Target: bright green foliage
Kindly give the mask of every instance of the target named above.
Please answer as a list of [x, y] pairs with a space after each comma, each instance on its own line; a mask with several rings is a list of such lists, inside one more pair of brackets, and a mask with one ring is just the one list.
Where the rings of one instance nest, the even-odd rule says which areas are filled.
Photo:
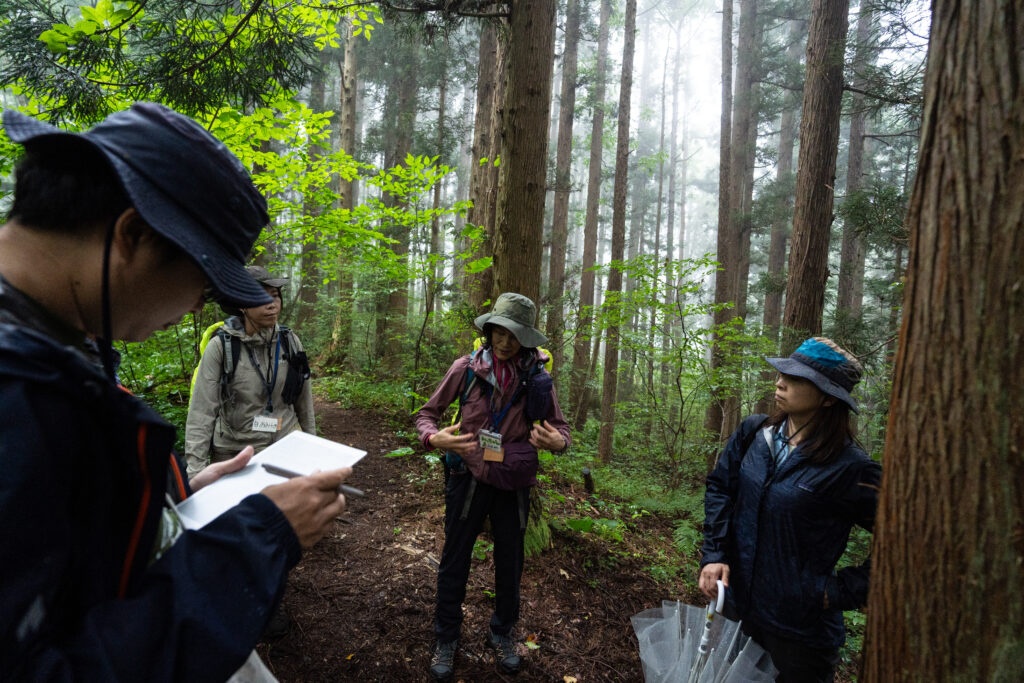
[[[56, 1], [0, 0], [0, 39], [8, 52], [19, 58], [0, 61], [0, 85], [28, 98], [28, 111], [46, 111], [49, 119], [83, 127], [137, 100], [159, 101], [190, 115], [203, 116], [226, 106], [247, 108], [303, 86], [316, 64], [318, 50], [338, 45], [336, 23], [348, 13], [319, 3], [278, 0], [245, 0], [229, 3], [202, 3], [183, 0], [100, 0], [93, 6], [72, 7]], [[375, 23], [380, 21], [374, 6], [351, 11], [350, 19], [368, 39]]]

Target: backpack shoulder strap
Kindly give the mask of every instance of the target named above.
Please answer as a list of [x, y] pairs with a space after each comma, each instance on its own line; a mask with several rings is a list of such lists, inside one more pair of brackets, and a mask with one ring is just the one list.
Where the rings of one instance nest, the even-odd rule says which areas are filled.
[[293, 352], [292, 335], [290, 328], [283, 326], [279, 326], [279, 334], [281, 339], [282, 349], [282, 353], [286, 360], [291, 360]]
[[221, 382], [222, 388], [226, 393], [230, 386], [241, 355], [241, 340], [235, 335], [228, 334], [227, 331], [222, 328], [217, 330], [217, 335], [221, 340], [223, 348], [223, 370], [221, 374]]

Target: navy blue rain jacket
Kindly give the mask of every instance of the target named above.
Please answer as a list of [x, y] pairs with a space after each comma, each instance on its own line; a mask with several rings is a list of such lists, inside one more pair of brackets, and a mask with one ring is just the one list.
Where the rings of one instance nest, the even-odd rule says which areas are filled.
[[[187, 531], [155, 562], [151, 562], [167, 486], [175, 430], [139, 400], [111, 383], [79, 354], [26, 327], [0, 323], [0, 636], [0, 679], [44, 681], [224, 681], [245, 661], [282, 593], [288, 571], [300, 558], [299, 542], [282, 512], [267, 497], [255, 494], [199, 531]], [[188, 493], [178, 468], [172, 468], [175, 494]]]
[[[882, 468], [852, 442], [828, 464], [812, 464], [796, 446], [777, 470], [766, 430], [758, 429], [766, 415], [748, 417], [731, 437], [714, 470], [708, 475], [705, 502], [705, 521], [702, 565], [725, 562], [730, 568], [727, 604], [740, 619], [748, 620], [775, 635], [820, 648], [839, 648], [845, 639], [842, 611], [861, 608], [867, 600], [869, 564], [834, 570], [845, 549], [853, 524], [872, 531]], [[753, 429], [757, 431], [744, 454], [743, 444]], [[829, 609], [824, 608], [827, 591]]]

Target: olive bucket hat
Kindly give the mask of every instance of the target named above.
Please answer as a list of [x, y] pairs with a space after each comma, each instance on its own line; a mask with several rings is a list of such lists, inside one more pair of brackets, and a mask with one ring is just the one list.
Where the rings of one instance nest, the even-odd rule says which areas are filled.
[[12, 109], [4, 109], [2, 117], [7, 136], [30, 151], [38, 145], [87, 145], [99, 151], [115, 172], [135, 209], [151, 228], [188, 254], [206, 275], [219, 302], [242, 307], [262, 306], [271, 300], [265, 290], [244, 270], [248, 254], [264, 225], [269, 221], [266, 200], [257, 190], [243, 165], [223, 144], [193, 120], [157, 103], [141, 102], [113, 114], [84, 133], [65, 131]]
[[854, 356], [827, 338], [815, 337], [804, 341], [788, 358], [768, 358], [764, 360], [781, 373], [806, 379], [812, 382], [821, 392], [845, 402], [854, 412], [858, 411], [857, 403], [850, 393], [863, 375], [863, 367]]
[[521, 294], [507, 292], [500, 295], [496, 301], [490, 313], [479, 316], [474, 321], [477, 328], [484, 332], [486, 325], [491, 324], [503, 327], [511, 331], [522, 346], [529, 348], [534, 348], [548, 342], [547, 337], [534, 327], [537, 315], [535, 304], [531, 299]]

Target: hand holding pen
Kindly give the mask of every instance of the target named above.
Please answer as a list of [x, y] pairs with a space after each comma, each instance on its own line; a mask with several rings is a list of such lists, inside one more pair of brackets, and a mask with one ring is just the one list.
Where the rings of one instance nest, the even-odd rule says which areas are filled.
[[301, 545], [306, 548], [311, 547], [325, 535], [334, 519], [345, 510], [345, 498], [339, 494], [342, 483], [352, 472], [352, 468], [342, 468], [337, 470], [315, 473], [307, 476], [285, 470], [289, 474], [278, 474], [289, 479], [285, 483], [265, 487], [262, 492], [282, 511], [295, 533]]

